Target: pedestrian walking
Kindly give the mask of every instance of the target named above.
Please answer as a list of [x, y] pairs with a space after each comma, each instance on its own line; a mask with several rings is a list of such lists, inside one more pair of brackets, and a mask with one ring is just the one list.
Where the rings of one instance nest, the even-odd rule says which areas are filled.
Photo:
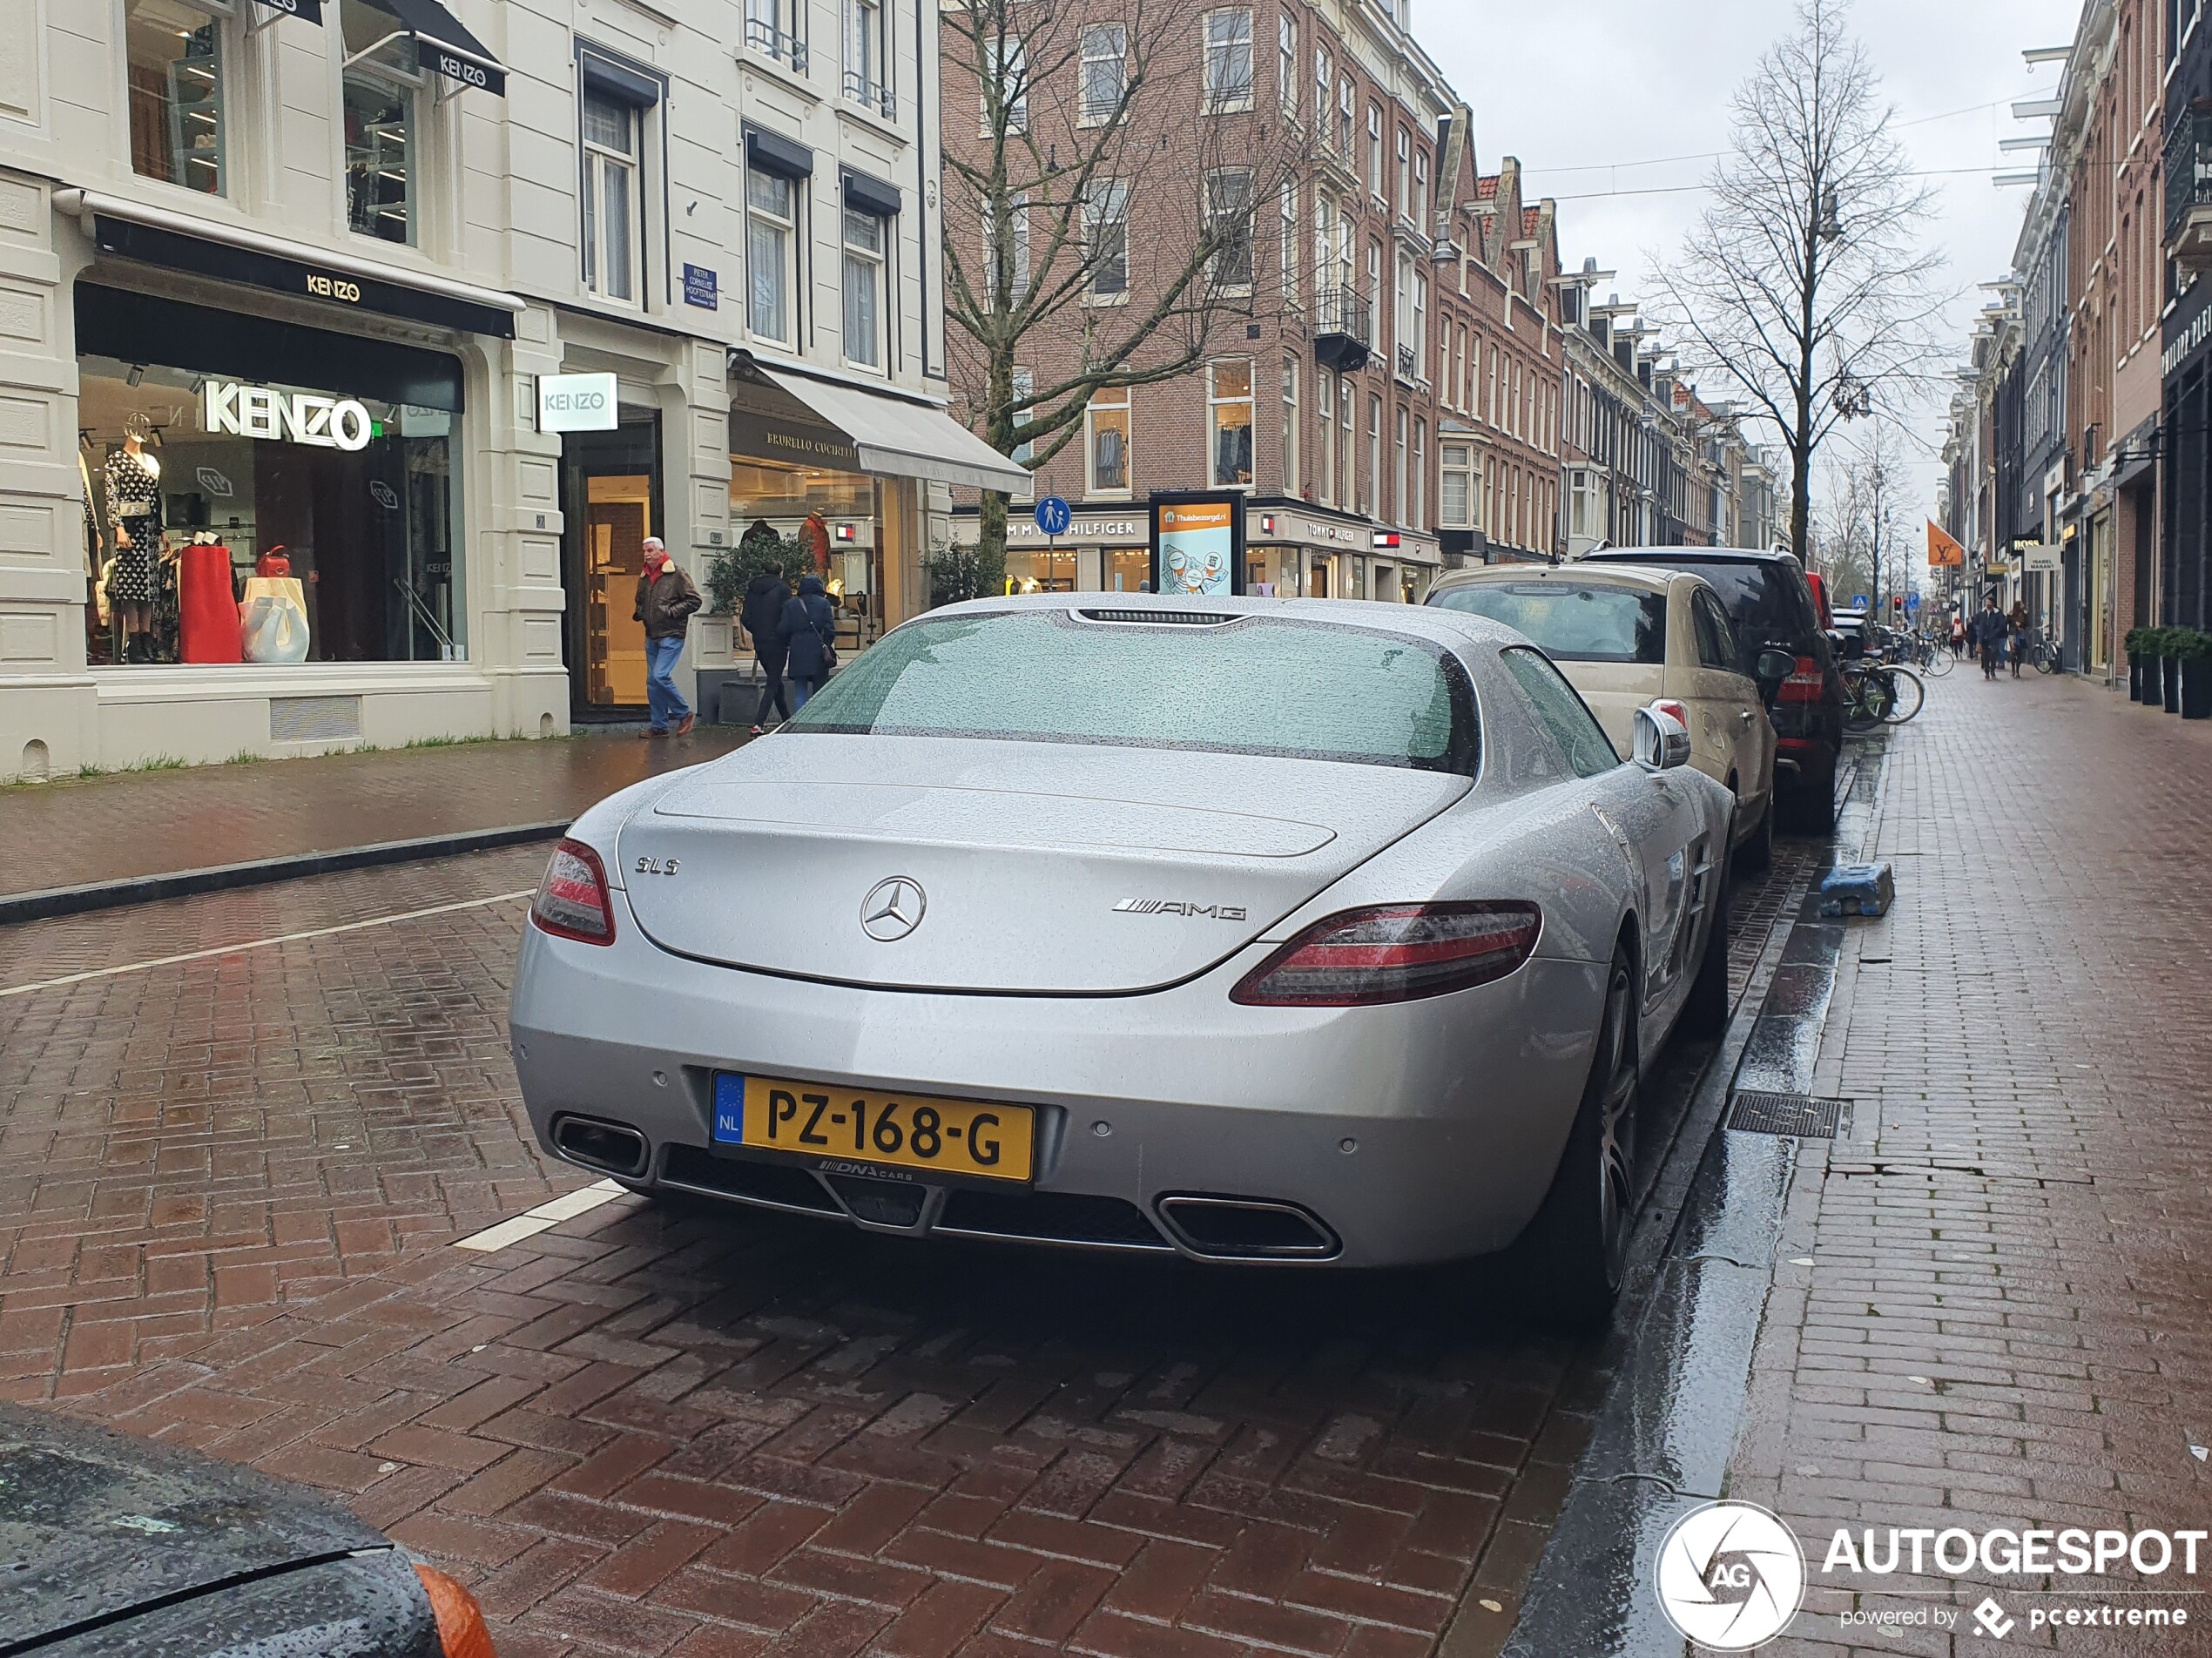
[[2005, 614], [1999, 610], [1996, 598], [1993, 594], [1986, 599], [1985, 609], [1977, 614], [1967, 630], [1967, 641], [1977, 651], [1986, 680], [1993, 680], [1997, 676], [1997, 668], [2008, 626]]
[[672, 672], [684, 648], [689, 619], [702, 605], [701, 595], [691, 577], [674, 563], [659, 537], [648, 537], [643, 544], [644, 567], [638, 582], [634, 617], [644, 625], [648, 672], [647, 689], [651, 722], [645, 737], [688, 734], [695, 724], [695, 713], [675, 684]]
[[786, 673], [792, 684], [792, 711], [795, 714], [821, 687], [836, 666], [835, 613], [821, 578], [811, 574], [801, 578], [797, 594], [785, 604], [780, 628], [787, 650]]
[[741, 623], [752, 639], [756, 664], [763, 682], [752, 726], [752, 734], [761, 735], [772, 706], [779, 719], [788, 719], [792, 711], [787, 704], [784, 678], [788, 650], [783, 630], [783, 612], [792, 596], [780, 563], [772, 563], [748, 584], [741, 609]]
[[1954, 611], [1952, 617], [1950, 633], [1950, 648], [1954, 660], [1962, 656], [1966, 644], [1966, 623], [1963, 615]]
[[2023, 603], [2016, 600], [2007, 617], [2007, 650], [2011, 676], [2016, 679], [2020, 677], [2022, 661], [2030, 645], [2030, 627], [2028, 613]]

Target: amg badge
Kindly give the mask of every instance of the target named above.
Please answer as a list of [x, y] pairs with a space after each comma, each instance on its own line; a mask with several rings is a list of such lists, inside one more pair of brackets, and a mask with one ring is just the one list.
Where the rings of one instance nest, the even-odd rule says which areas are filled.
[[1177, 915], [1194, 919], [1207, 918], [1227, 921], [1243, 921], [1249, 918], [1244, 907], [1204, 905], [1197, 903], [1125, 898], [1114, 906], [1115, 913], [1146, 915]]

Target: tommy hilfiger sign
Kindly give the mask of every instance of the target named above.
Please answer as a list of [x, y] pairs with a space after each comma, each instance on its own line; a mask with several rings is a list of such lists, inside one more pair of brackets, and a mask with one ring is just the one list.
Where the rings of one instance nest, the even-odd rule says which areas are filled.
[[282, 440], [353, 452], [365, 448], [374, 435], [374, 421], [360, 401], [281, 391], [209, 379], [203, 388], [202, 424], [207, 433], [268, 440]]

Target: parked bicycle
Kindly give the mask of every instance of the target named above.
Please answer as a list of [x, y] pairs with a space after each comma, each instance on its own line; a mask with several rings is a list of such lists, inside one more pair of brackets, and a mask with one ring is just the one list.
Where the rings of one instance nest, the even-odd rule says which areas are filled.
[[2062, 665], [2062, 647], [2053, 639], [2047, 630], [2040, 633], [2028, 646], [2028, 659], [2038, 673], [2047, 675], [2056, 673]]
[[1841, 668], [1845, 696], [1844, 718], [1847, 729], [1858, 732], [1871, 731], [1885, 724], [1902, 725], [1916, 717], [1925, 704], [1925, 684], [1918, 673], [1902, 664], [1865, 661], [1844, 664]]

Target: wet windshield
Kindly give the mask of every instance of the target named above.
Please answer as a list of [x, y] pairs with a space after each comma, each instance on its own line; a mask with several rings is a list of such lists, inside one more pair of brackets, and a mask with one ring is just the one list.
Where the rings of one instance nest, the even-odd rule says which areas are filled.
[[1431, 597], [1436, 606], [1482, 616], [1519, 630], [1556, 660], [1656, 664], [1665, 662], [1666, 601], [1664, 595], [1597, 583], [1536, 581], [1506, 583], [1484, 582], [1440, 590]]
[[1474, 700], [1463, 667], [1435, 644], [1390, 632], [1296, 618], [1252, 616], [1210, 625], [1096, 620], [1109, 613], [1036, 610], [923, 619], [896, 629], [812, 698], [788, 725], [793, 731], [990, 738], [1286, 756], [1473, 773], [1477, 747]]

